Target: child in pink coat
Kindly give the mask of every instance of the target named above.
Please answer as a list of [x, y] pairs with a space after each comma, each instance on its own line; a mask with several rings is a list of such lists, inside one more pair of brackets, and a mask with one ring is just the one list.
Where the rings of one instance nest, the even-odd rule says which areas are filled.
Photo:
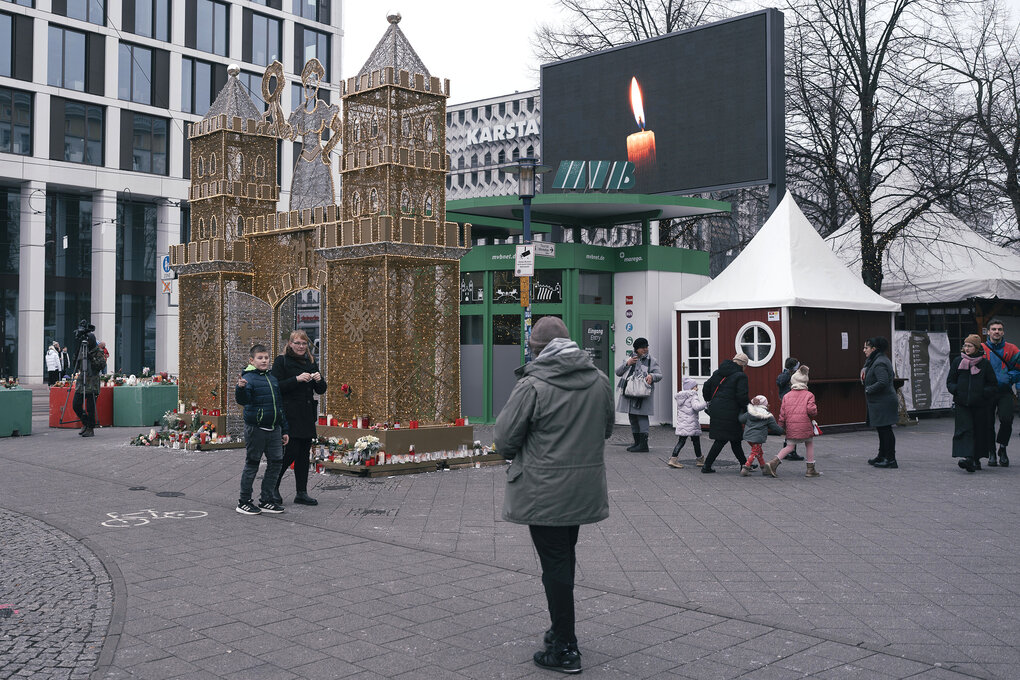
[[816, 471], [813, 444], [814, 431], [812, 421], [817, 415], [817, 408], [814, 396], [808, 389], [808, 381], [809, 367], [803, 365], [791, 376], [791, 391], [785, 395], [782, 401], [778, 422], [786, 431], [787, 445], [771, 460], [763, 466], [763, 473], [776, 478], [776, 470], [785, 456], [794, 450], [797, 443], [804, 442], [806, 453], [807, 477], [816, 477], [821, 475]]

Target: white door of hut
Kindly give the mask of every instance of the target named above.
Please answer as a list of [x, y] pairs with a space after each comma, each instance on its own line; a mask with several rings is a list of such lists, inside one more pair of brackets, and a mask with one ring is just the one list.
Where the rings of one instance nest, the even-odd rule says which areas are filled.
[[[719, 363], [718, 324], [719, 312], [692, 312], [690, 313], [681, 313], [680, 331], [681, 379], [689, 377], [697, 382], [700, 389], [718, 367]], [[707, 416], [703, 411], [700, 418], [703, 423], [709, 422]], [[701, 395], [707, 399], [709, 395]]]

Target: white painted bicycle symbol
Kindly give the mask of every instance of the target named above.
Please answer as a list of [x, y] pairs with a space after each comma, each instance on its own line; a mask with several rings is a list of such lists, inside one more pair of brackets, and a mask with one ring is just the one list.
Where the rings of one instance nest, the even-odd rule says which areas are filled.
[[208, 516], [207, 512], [198, 510], [176, 511], [164, 511], [160, 512], [153, 509], [146, 509], [140, 511], [122, 514], [116, 513], [107, 513], [109, 519], [101, 523], [102, 526], [114, 528], [143, 526], [154, 520], [163, 519], [194, 519]]

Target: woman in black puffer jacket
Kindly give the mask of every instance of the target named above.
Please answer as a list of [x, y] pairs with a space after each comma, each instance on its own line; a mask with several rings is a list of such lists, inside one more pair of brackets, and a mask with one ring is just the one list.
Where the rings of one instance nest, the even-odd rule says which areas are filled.
[[749, 391], [747, 375], [743, 371], [749, 360], [746, 354], [740, 352], [731, 360], [723, 361], [704, 386], [703, 396], [709, 403], [708, 411], [710, 419], [709, 436], [713, 443], [702, 469], [702, 473], [714, 473], [713, 464], [727, 442], [741, 467], [747, 462], [742, 450], [743, 427], [739, 420], [740, 414], [745, 412], [749, 401]]
[[282, 503], [279, 484], [290, 465], [294, 464], [296, 491], [295, 503], [307, 505], [317, 505], [317, 501], [307, 494], [310, 445], [316, 434], [316, 424], [318, 413], [318, 404], [314, 394], [325, 394], [327, 387], [312, 353], [308, 336], [303, 330], [295, 330], [291, 334], [284, 354], [276, 358], [271, 372], [278, 381], [283, 400], [283, 405], [289, 426], [290, 439], [285, 449], [280, 476], [276, 483], [276, 503]]

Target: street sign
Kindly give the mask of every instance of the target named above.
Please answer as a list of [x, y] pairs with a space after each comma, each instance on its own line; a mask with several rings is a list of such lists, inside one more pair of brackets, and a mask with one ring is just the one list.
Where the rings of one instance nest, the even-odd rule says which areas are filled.
[[535, 252], [533, 244], [516, 245], [515, 270], [515, 276], [520, 277], [525, 276], [529, 277], [534, 276]]
[[162, 258], [161, 267], [161, 280], [171, 280], [176, 278], [176, 274], [170, 267], [170, 255], [166, 255]]
[[536, 256], [551, 257], [555, 257], [555, 244], [552, 242], [541, 242], [537, 241], [530, 244], [534, 247]]

